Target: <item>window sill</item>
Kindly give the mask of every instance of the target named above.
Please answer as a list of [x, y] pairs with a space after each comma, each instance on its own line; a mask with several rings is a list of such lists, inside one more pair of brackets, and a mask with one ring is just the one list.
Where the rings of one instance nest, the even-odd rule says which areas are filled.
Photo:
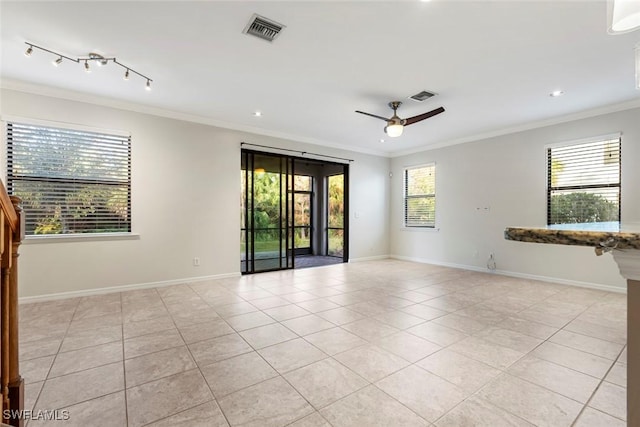
[[26, 236], [22, 243], [27, 244], [55, 243], [72, 242], [104, 241], [129, 240], [140, 240], [140, 234], [136, 233], [88, 233], [86, 234], [49, 235], [35, 235]]
[[410, 227], [402, 226], [401, 229], [402, 231], [417, 232], [439, 232], [441, 228], [431, 227]]

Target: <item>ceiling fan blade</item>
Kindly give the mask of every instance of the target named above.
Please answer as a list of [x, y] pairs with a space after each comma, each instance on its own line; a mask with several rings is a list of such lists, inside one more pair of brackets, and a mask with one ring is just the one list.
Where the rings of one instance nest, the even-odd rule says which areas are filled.
[[376, 118], [383, 120], [386, 122], [388, 122], [390, 119], [380, 116], [365, 112], [356, 110], [355, 112], [358, 113]]
[[440, 107], [438, 108], [433, 110], [416, 116], [405, 119], [403, 124], [406, 126], [426, 119], [441, 113], [445, 111], [444, 107]]

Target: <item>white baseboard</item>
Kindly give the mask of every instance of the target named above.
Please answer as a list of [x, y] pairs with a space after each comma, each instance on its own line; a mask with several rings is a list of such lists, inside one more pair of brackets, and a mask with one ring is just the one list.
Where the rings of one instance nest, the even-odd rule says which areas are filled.
[[476, 266], [453, 263], [435, 260], [397, 255], [391, 254], [390, 258], [401, 260], [442, 266], [480, 272], [496, 274], [505, 276], [514, 277], [547, 282], [579, 287], [602, 290], [610, 292], [623, 293], [628, 293], [626, 288], [603, 284], [565, 279], [517, 272], [505, 270], [491, 270]]
[[23, 304], [79, 297], [91, 296], [126, 291], [158, 287], [162, 287], [187, 283], [199, 282], [208, 280], [228, 278], [236, 277], [240, 277], [240, 273], [227, 273], [216, 275], [204, 276], [153, 282], [117, 286], [83, 290], [63, 292], [58, 293], [19, 298], [19, 304]]
[[354, 262], [358, 262], [371, 261], [378, 260], [387, 259], [391, 258], [391, 256], [387, 254], [388, 255], [381, 255], [368, 257], [352, 258], [349, 259], [349, 262], [353, 263]]
[[[391, 254], [350, 259], [349, 262], [359, 262], [389, 259], [394, 259], [419, 263], [436, 265], [467, 270], [541, 281], [566, 285], [595, 289], [619, 293], [627, 293], [627, 289], [610, 285], [564, 279], [503, 270], [496, 270], [492, 271], [481, 267], [429, 259]], [[187, 278], [108, 287], [64, 292], [19, 298], [19, 303], [23, 304], [79, 297], [98, 295], [133, 290], [168, 286], [180, 284], [227, 278], [240, 277], [240, 273], [226, 273], [224, 274]]]

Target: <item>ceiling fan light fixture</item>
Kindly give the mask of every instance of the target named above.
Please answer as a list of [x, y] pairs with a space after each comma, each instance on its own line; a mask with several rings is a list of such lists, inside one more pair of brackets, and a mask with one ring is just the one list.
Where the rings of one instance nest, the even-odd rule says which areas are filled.
[[384, 129], [385, 133], [390, 137], [398, 137], [402, 135], [404, 126], [401, 124], [396, 123], [388, 125]]
[[640, 1], [636, 0], [610, 0], [609, 10], [610, 18], [609, 34], [620, 34], [633, 31], [640, 28]]
[[388, 125], [384, 127], [384, 132], [390, 137], [398, 137], [402, 135], [404, 126], [414, 124], [444, 112], [446, 110], [442, 107], [440, 107], [428, 112], [404, 119], [401, 119], [397, 114], [397, 110], [403, 102], [397, 101], [391, 101], [388, 105], [393, 111], [393, 115], [391, 118], [387, 118], [377, 115], [358, 110], [354, 112], [365, 115], [385, 121]]

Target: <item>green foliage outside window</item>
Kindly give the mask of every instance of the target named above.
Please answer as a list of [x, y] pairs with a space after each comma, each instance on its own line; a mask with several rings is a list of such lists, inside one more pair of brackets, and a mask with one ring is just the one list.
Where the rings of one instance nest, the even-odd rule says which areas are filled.
[[551, 198], [551, 219], [553, 224], [574, 223], [603, 222], [614, 221], [618, 221], [618, 206], [614, 203], [597, 194], [582, 192], [554, 195]]

